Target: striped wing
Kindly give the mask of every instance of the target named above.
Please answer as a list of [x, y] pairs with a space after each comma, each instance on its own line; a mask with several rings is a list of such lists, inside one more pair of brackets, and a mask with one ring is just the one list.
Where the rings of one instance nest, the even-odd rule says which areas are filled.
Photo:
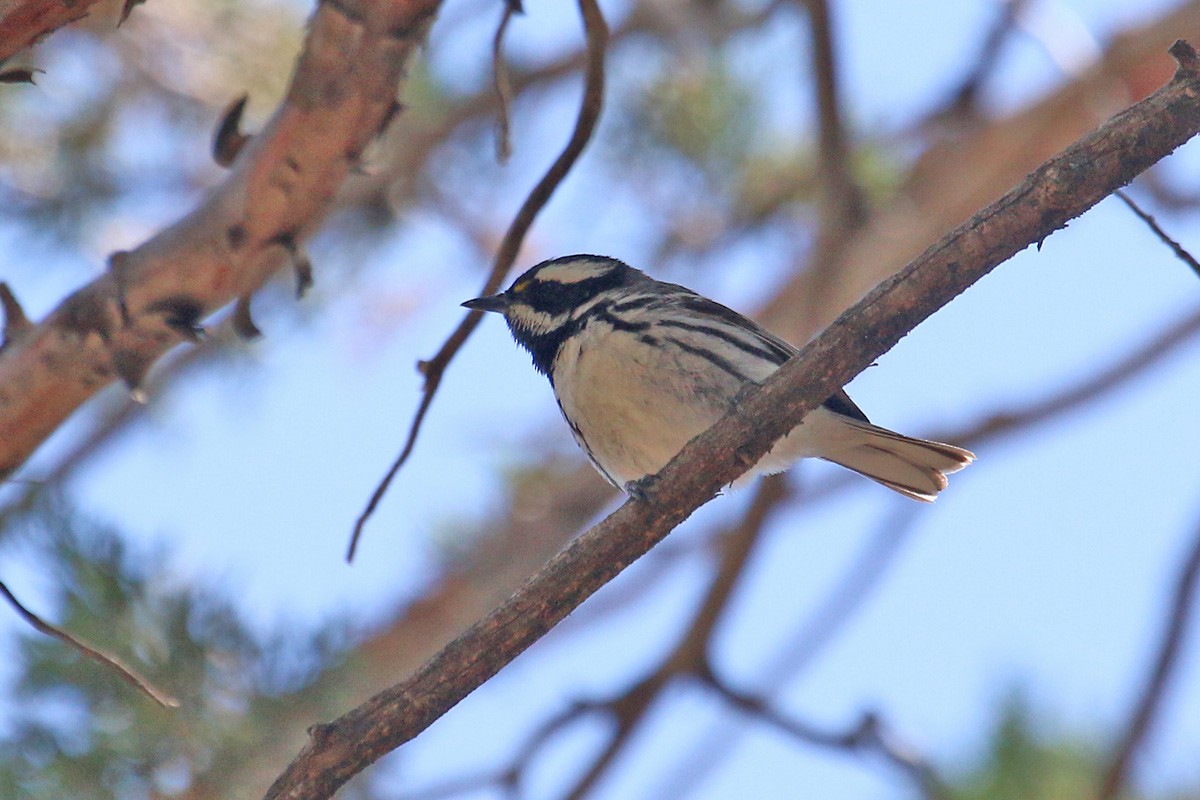
[[[792, 345], [736, 311], [676, 284], [662, 284], [669, 292], [657, 296], [659, 300], [687, 314], [675, 314], [679, 319], [658, 320], [658, 324], [685, 330], [698, 335], [713, 337], [731, 349], [729, 355], [752, 356], [769, 362], [778, 368], [799, 351]], [[869, 422], [868, 418], [850, 398], [844, 388], [824, 401], [823, 406], [839, 414], [864, 422]], [[730, 369], [733, 358], [724, 358], [714, 352], [712, 362], [724, 369]], [[753, 381], [751, 377], [741, 374], [742, 380]]]

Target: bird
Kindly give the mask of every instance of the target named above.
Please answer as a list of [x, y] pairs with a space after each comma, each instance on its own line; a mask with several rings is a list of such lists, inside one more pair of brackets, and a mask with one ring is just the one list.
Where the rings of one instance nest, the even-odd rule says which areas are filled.
[[[659, 281], [613, 257], [577, 253], [544, 261], [527, 270], [504, 292], [465, 301], [464, 308], [502, 314], [515, 341], [531, 355], [534, 368], [548, 378], [559, 408], [579, 445], [607, 482], [635, 496], [647, 478], [656, 474], [692, 439], [727, 413], [745, 388], [763, 381], [799, 351], [793, 346], [738, 312], [680, 285]], [[737, 488], [759, 475], [783, 471], [802, 458], [819, 458], [847, 468], [914, 500], [932, 502], [947, 485], [947, 476], [971, 464], [975, 454], [958, 446], [907, 436], [873, 424], [842, 389], [827, 399], [773, 446], [732, 488]]]

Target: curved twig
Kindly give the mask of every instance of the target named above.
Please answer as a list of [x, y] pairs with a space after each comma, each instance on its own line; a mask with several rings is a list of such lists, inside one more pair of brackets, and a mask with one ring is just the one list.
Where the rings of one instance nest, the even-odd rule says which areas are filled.
[[[584, 93], [574, 130], [566, 146], [525, 200], [504, 236], [481, 294], [495, 293], [515, 261], [524, 238], [537, 216], [569, 172], [592, 137], [603, 105], [605, 56], [608, 34], [607, 24], [594, 0], [579, 0], [587, 43], [587, 58]], [[410, 456], [423, 421], [437, 391], [446, 368], [477, 326], [482, 316], [481, 311], [470, 311], [434, 356], [418, 365], [425, 378], [422, 398], [412, 422], [406, 442], [400, 453], [376, 488], [368, 503], [356, 521], [347, 552], [347, 562], [353, 559], [364, 525], [374, 512], [394, 477]]]
[[148, 680], [126, 665], [117, 657], [94, 648], [61, 629], [46, 622], [22, 605], [8, 587], [0, 580], [0, 593], [22, 618], [35, 629], [44, 634], [63, 642], [83, 655], [115, 671], [121, 679], [141, 692], [160, 705], [167, 708], [178, 708], [181, 704], [173, 696], [157, 688]]
[[518, 797], [522, 778], [533, 760], [554, 734], [588, 714], [605, 710], [602, 703], [575, 703], [561, 710], [541, 723], [533, 732], [526, 737], [517, 754], [508, 766], [457, 778], [407, 795], [408, 800], [432, 800], [459, 795], [469, 791], [494, 787], [504, 788]]

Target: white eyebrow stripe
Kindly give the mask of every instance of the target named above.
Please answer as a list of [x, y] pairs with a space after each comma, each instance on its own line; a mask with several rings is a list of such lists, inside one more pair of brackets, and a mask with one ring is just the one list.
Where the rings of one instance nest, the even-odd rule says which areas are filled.
[[591, 260], [580, 260], [564, 264], [557, 264], [544, 268], [538, 276], [539, 279], [564, 284], [570, 284], [577, 283], [603, 275], [611, 271], [612, 267], [604, 263]]

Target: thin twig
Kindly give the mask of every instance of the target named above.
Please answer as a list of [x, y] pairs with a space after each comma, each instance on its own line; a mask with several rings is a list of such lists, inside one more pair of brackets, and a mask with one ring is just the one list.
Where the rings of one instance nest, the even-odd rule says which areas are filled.
[[984, 84], [997, 68], [1003, 48], [1010, 36], [1017, 28], [1017, 23], [1029, 0], [1005, 0], [986, 35], [971, 69], [952, 93], [943, 110], [937, 116], [957, 116], [978, 114], [978, 98]]
[[[917, 505], [897, 502], [864, 545], [855, 560], [809, 616], [755, 680], [759, 686], [777, 686], [807, 666], [847, 624], [901, 552], [919, 518]], [[1079, 383], [1060, 388], [1015, 410], [983, 414], [981, 421], [960, 429], [929, 433], [927, 438], [958, 442], [971, 446], [1042, 425], [1069, 411], [1076, 411], [1124, 386], [1155, 367], [1200, 334], [1200, 311], [1194, 311], [1171, 323]], [[735, 747], [729, 724], [717, 727], [678, 760], [679, 767], [664, 773], [647, 795], [654, 798], [689, 797], [693, 788]], [[431, 800], [453, 794], [453, 787], [494, 786], [515, 771], [524, 772], [518, 757], [510, 767], [462, 777], [417, 793], [412, 799]], [[676, 542], [669, 540], [654, 550], [650, 556], [668, 561], [694, 551], [697, 546], [717, 539], [723, 551], [740, 536], [736, 529], [717, 536]], [[818, 503], [836, 496], [852, 483], [839, 480], [823, 484], [804, 496], [804, 510], [813, 510]], [[580, 613], [601, 614], [605, 601], [612, 602], [611, 593], [596, 597]], [[608, 746], [591, 758], [597, 764], [608, 751]], [[692, 631], [701, 615], [697, 614], [688, 627]], [[647, 587], [640, 585], [625, 591], [641, 591]], [[614, 701], [595, 704], [600, 707]]]
[[[603, 105], [605, 57], [608, 29], [596, 0], [579, 0], [587, 43], [584, 94], [573, 132], [566, 146], [525, 200], [503, 238], [481, 294], [495, 293], [515, 261], [526, 234], [540, 212], [569, 172], [592, 137]], [[353, 559], [363, 527], [375, 510], [394, 477], [410, 456], [423, 421], [439, 386], [445, 370], [479, 323], [483, 313], [472, 309], [433, 357], [418, 364], [425, 379], [422, 398], [411, 425], [407, 440], [401, 452], [375, 490], [365, 508], [356, 521], [347, 553], [347, 562]]]
[[0, 308], [3, 312], [3, 327], [0, 333], [0, 348], [10, 343], [30, 329], [31, 324], [26, 316], [22, 307], [6, 282], [0, 281]]
[[1195, 597], [1200, 579], [1200, 528], [1198, 528], [1179, 574], [1168, 609], [1166, 623], [1153, 666], [1146, 680], [1123, 733], [1114, 750], [1097, 795], [1098, 800], [1111, 800], [1120, 794], [1138, 749], [1145, 741], [1153, 726], [1168, 684], [1176, 669], [1195, 606]]
[[1143, 174], [1139, 179], [1139, 185], [1155, 202], [1158, 207], [1177, 212], [1195, 210], [1200, 204], [1200, 193], [1193, 189], [1176, 186], [1168, 180], [1162, 169], [1152, 169]]
[[22, 605], [6, 585], [0, 580], [0, 593], [21, 617], [36, 630], [61, 641], [84, 655], [114, 670], [121, 679], [143, 693], [161, 706], [168, 708], [176, 708], [180, 706], [179, 701], [167, 693], [157, 688], [148, 680], [124, 664], [118, 657], [108, 654], [90, 646], [59, 628], [46, 622]]
[[510, 20], [519, 10], [516, 4], [506, 2], [493, 41], [493, 71], [494, 87], [497, 105], [496, 114], [496, 159], [502, 164], [507, 163], [512, 153], [510, 130], [510, 111], [512, 100], [512, 87], [507, 64], [503, 56], [503, 45], [506, 32]]
[[1156, 235], [1162, 242], [1172, 249], [1176, 256], [1186, 264], [1200, 277], [1200, 263], [1184, 248], [1161, 228], [1153, 217], [1139, 207], [1137, 203], [1123, 190], [1119, 190], [1113, 193], [1124, 202]]
[[[967, 427], [928, 433], [926, 438], [955, 442], [977, 449], [979, 444], [1038, 427], [1070, 411], [1077, 411], [1143, 375], [1200, 335], [1200, 309], [1172, 322], [1110, 364], [1082, 380], [1015, 409], [984, 414], [980, 421]], [[800, 629], [758, 679], [761, 685], [776, 686], [805, 666], [843, 625], [896, 557], [916, 518], [910, 504], [904, 504], [888, 517], [848, 571], [827, 596], [809, 624]], [[696, 783], [732, 749], [728, 729], [715, 730], [677, 761], [680, 767], [664, 775], [653, 797], [685, 797]], [[805, 508], [811, 510], [820, 502], [835, 497], [855, 483], [839, 477], [818, 486], [806, 494]]]

